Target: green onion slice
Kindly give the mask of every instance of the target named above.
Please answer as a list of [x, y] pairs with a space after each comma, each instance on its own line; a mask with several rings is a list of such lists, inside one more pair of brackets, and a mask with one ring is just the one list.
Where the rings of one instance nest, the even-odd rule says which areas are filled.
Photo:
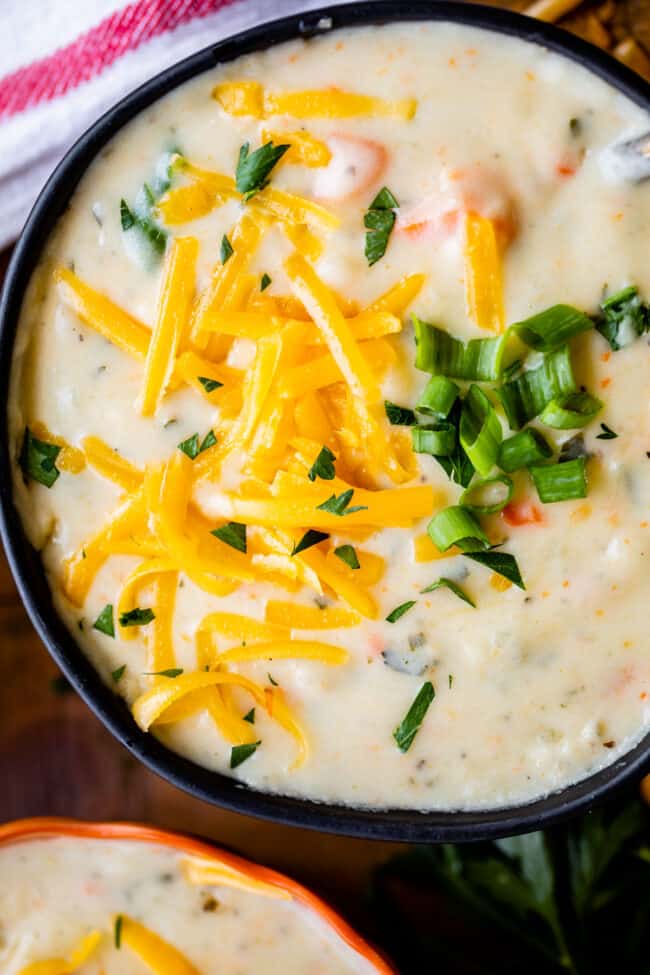
[[391, 425], [413, 426], [416, 422], [415, 412], [409, 408], [400, 406], [385, 399], [384, 406], [386, 415]]
[[556, 399], [551, 400], [544, 409], [539, 417], [540, 421], [551, 428], [567, 430], [580, 428], [586, 426], [597, 414], [604, 407], [602, 401], [586, 392], [578, 392]]
[[476, 514], [496, 514], [503, 510], [512, 498], [514, 487], [512, 479], [505, 475], [496, 475], [496, 476], [477, 482], [464, 492], [459, 499], [460, 504]]
[[387, 622], [392, 623], [396, 622], [416, 604], [416, 600], [410, 600], [394, 608], [385, 618]]
[[447, 551], [451, 546], [456, 545], [465, 552], [489, 548], [490, 542], [472, 512], [465, 507], [459, 505], [449, 507], [437, 513], [429, 522], [427, 530], [430, 537], [433, 542], [441, 552]]
[[550, 458], [553, 452], [552, 448], [541, 434], [536, 429], [528, 428], [508, 438], [501, 444], [497, 460], [498, 464], [505, 472], [510, 473], [539, 462]]
[[[456, 447], [450, 456], [436, 456], [436, 460], [443, 468], [450, 479], [465, 489], [470, 483], [475, 473], [474, 467], [457, 437]], [[462, 402], [457, 398], [447, 420], [458, 429], [462, 412]]]
[[413, 320], [416, 345], [416, 367], [424, 371], [449, 377], [468, 380], [495, 381], [500, 378], [507, 338], [506, 333], [496, 338], [470, 340], [466, 345], [460, 340], [452, 337], [445, 331], [423, 321], [414, 315]]
[[650, 328], [650, 309], [648, 305], [641, 301], [636, 286], [628, 286], [605, 299], [600, 306], [600, 315], [596, 318], [595, 327], [609, 343], [611, 348], [616, 351], [632, 343], [642, 334]]
[[474, 384], [469, 388], [464, 401], [459, 430], [462, 447], [478, 473], [484, 477], [490, 473], [496, 462], [502, 438], [502, 427], [493, 405], [480, 387]]
[[430, 378], [421, 395], [416, 405], [416, 410], [420, 413], [442, 419], [447, 418], [459, 394], [459, 387], [453, 381], [442, 375], [435, 375]]
[[550, 401], [578, 391], [572, 369], [569, 348], [565, 345], [554, 351], [545, 355], [543, 361], [538, 367], [524, 372], [515, 379], [502, 385], [497, 391], [511, 428], [518, 429], [540, 414]]
[[580, 499], [587, 496], [586, 458], [580, 457], [573, 460], [549, 465], [537, 465], [530, 468], [530, 473], [541, 501], [545, 503], [551, 503], [568, 500]]
[[393, 733], [393, 737], [399, 749], [403, 752], [408, 751], [411, 746], [418, 731], [435, 696], [435, 691], [432, 682], [426, 682], [421, 687], [403, 720]]
[[413, 450], [417, 453], [424, 453], [436, 456], [448, 456], [452, 454], [456, 446], [457, 438], [457, 433], [455, 425], [447, 421], [443, 421], [439, 423], [426, 426], [419, 425], [412, 428], [411, 433]]
[[450, 579], [442, 577], [421, 591], [422, 594], [429, 593], [441, 588], [447, 588], [460, 599], [472, 607], [476, 608], [475, 602], [467, 595], [463, 589]]
[[512, 325], [511, 330], [527, 345], [536, 350], [544, 352], [551, 351], [566, 343], [575, 336], [593, 327], [593, 321], [585, 314], [572, 306], [559, 304], [525, 320]]

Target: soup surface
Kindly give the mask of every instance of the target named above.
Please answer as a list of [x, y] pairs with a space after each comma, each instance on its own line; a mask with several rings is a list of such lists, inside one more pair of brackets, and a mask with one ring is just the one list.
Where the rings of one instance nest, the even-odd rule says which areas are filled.
[[315, 915], [280, 888], [232, 872], [219, 878], [209, 875], [218, 865], [149, 843], [57, 837], [0, 847], [0, 966], [4, 975], [37, 975], [45, 970], [43, 963], [52, 962], [48, 971], [65, 971], [55, 966], [55, 959], [70, 959], [75, 975], [128, 975], [147, 972], [181, 975], [252, 975], [259, 972], [285, 972], [289, 975], [317, 975], [327, 973], [369, 975], [374, 969]]
[[520, 803], [564, 786], [615, 760], [638, 740], [650, 724], [647, 588], [650, 423], [648, 326], [650, 191], [626, 142], [649, 126], [646, 113], [574, 63], [521, 41], [455, 25], [410, 25], [362, 29], [280, 46], [219, 67], [166, 96], [122, 130], [91, 165], [47, 246], [24, 303], [10, 387], [16, 500], [29, 537], [42, 553], [56, 608], [105, 681], [128, 702], [139, 725], [194, 761], [265, 790], [373, 807], [474, 808]]

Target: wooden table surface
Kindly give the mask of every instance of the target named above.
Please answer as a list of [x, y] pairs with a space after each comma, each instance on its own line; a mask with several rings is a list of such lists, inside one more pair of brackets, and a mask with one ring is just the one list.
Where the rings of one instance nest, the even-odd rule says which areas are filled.
[[[22, 816], [61, 815], [101, 819], [132, 819], [199, 833], [228, 845], [315, 886], [357, 923], [366, 928], [362, 897], [372, 865], [385, 859], [395, 847], [390, 844], [346, 839], [276, 825], [225, 812], [185, 795], [142, 767], [111, 736], [74, 693], [56, 690], [57, 669], [33, 630], [20, 601], [4, 557], [0, 555], [0, 628], [1, 636], [0, 723], [0, 821]], [[583, 4], [566, 24], [578, 32], [613, 47], [632, 34], [650, 46], [650, 3], [645, 0], [631, 0], [621, 3]], [[644, 73], [650, 65], [640, 47], [630, 59]], [[6, 267], [8, 254], [0, 255], [0, 281]], [[593, 24], [597, 11], [606, 37]], [[523, 10], [525, 2], [497, 4]]]

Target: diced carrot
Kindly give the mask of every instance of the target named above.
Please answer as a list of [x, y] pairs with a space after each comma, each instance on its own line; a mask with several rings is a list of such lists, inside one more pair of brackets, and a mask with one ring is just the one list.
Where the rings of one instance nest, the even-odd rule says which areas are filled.
[[542, 524], [545, 520], [542, 511], [534, 504], [530, 500], [526, 499], [518, 502], [512, 502], [505, 506], [502, 512], [502, 516], [505, 522], [511, 526], [520, 526], [534, 524]]

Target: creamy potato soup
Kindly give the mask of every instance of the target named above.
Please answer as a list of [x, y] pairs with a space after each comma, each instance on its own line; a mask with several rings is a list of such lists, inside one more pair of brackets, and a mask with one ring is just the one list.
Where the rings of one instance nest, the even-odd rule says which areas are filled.
[[24, 302], [11, 383], [11, 434], [16, 499], [28, 536], [42, 554], [57, 610], [106, 683], [128, 703], [139, 726], [198, 763], [263, 790], [369, 807], [482, 808], [524, 802], [568, 785], [615, 760], [641, 738], [650, 723], [647, 586], [650, 455], [648, 368], [650, 187], [633, 141], [650, 126], [646, 113], [580, 67], [537, 46], [455, 24], [411, 24], [353, 30], [279, 46], [203, 73], [145, 111], [114, 138], [91, 166], [49, 241]]
[[261, 972], [281, 972], [291, 975], [370, 975], [378, 970], [342, 939], [315, 912], [297, 902], [286, 890], [207, 861], [148, 843], [63, 837], [18, 843], [0, 849], [0, 967], [4, 975], [39, 975], [71, 971], [78, 975], [134, 975], [146, 972], [168, 975], [256, 975]]

